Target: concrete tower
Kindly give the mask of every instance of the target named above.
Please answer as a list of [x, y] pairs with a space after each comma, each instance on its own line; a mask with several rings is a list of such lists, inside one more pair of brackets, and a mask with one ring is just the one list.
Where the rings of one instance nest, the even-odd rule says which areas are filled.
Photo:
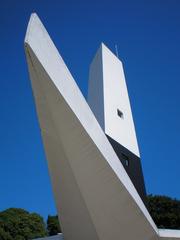
[[138, 146], [134, 124], [132, 114], [123, 68], [122, 62], [102, 43], [94, 58], [90, 67], [89, 83], [88, 96], [88, 102], [98, 121], [104, 131], [116, 153], [126, 170], [134, 185], [144, 202], [146, 193], [140, 159], [140, 155]]
[[[91, 67], [89, 100], [99, 121], [97, 121], [66, 65], [40, 20], [36, 14], [32, 14], [28, 26], [25, 39], [25, 49], [32, 87], [43, 143], [48, 165], [55, 200], [63, 234], [63, 239], [70, 240], [115, 240], [119, 239], [128, 240], [171, 240], [180, 239], [180, 231], [176, 230], [158, 229], [155, 224], [135, 187], [136, 181], [131, 181], [130, 176], [133, 180], [133, 171], [127, 174], [128, 170], [132, 168], [136, 174], [139, 181], [136, 188], [143, 189], [143, 182], [133, 122], [121, 64], [119, 60], [103, 45], [99, 51]], [[127, 166], [126, 171], [121, 162], [125, 158]], [[119, 128], [116, 124], [124, 122], [124, 127]], [[94, 84], [96, 93], [91, 92]], [[107, 114], [112, 114], [111, 119]], [[59, 236], [54, 237], [60, 240]], [[103, 129], [108, 137], [104, 134]]]

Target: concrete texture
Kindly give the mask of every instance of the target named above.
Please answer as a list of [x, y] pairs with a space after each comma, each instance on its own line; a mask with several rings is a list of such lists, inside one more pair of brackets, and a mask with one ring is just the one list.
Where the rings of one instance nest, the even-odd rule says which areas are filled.
[[102, 240], [117, 239], [130, 240], [134, 239], [141, 240], [152, 240], [159, 239], [159, 231], [153, 221], [129, 177], [88, 105], [75, 82], [64, 62], [36, 14], [32, 14], [28, 27], [25, 39], [25, 48], [30, 76], [43, 141], [49, 168], [50, 175], [57, 208], [65, 240]]
[[95, 116], [108, 138], [112, 146], [127, 172], [140, 196], [146, 205], [146, 193], [140, 158], [140, 155], [136, 136], [132, 113], [125, 78], [122, 63], [106, 46], [102, 43], [95, 56], [90, 66], [89, 78], [88, 97], [88, 102]]

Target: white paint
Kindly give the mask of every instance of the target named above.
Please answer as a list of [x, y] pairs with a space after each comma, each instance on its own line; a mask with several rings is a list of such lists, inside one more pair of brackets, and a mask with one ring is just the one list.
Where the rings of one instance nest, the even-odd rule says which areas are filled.
[[110, 144], [83, 96], [45, 29], [36, 14], [32, 14], [25, 39], [25, 47], [30, 76], [44, 145], [56, 204], [65, 240], [108, 240], [113, 239], [134, 240], [153, 240], [158, 239], [158, 230], [132, 183], [130, 179]]
[[103, 130], [105, 130], [104, 111], [104, 93], [103, 88], [104, 90], [103, 79], [103, 73], [102, 69], [103, 69], [102, 63], [103, 65], [102, 58], [102, 45], [97, 52], [90, 66], [89, 76], [88, 93], [88, 103], [95, 116]]
[[[122, 62], [102, 43], [91, 65], [90, 70], [89, 83], [88, 102], [98, 121], [105, 133], [116, 141], [139, 157], [140, 156], [138, 146], [132, 114], [128, 94], [126, 83], [123, 70]], [[123, 114], [123, 118], [120, 118], [117, 113], [118, 108]]]
[[180, 239], [180, 230], [165, 229], [159, 229], [159, 232], [160, 240], [164, 240], [162, 239], [167, 240]]
[[[36, 238], [36, 240], [63, 240], [64, 239], [62, 234], [58, 234], [58, 235], [46, 237], [40, 238]], [[35, 239], [34, 238], [34, 240], [35, 240]]]

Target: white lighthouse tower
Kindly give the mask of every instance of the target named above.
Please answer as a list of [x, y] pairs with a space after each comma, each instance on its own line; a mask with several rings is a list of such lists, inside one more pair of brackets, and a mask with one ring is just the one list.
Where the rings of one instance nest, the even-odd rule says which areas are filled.
[[136, 188], [143, 200], [145, 199], [145, 189], [143, 176], [141, 167], [140, 156], [136, 135], [132, 114], [125, 78], [122, 63], [103, 43], [101, 45], [94, 58], [91, 64], [90, 69], [89, 79], [88, 98], [88, 102], [95, 116], [108, 138], [115, 151], [125, 168]]

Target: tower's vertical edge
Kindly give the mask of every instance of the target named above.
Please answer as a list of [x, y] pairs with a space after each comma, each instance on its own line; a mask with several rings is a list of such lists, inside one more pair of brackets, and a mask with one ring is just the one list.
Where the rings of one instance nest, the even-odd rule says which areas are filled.
[[103, 92], [104, 87], [103, 76], [102, 49], [102, 43], [94, 58], [90, 66], [89, 76], [88, 93], [88, 102], [99, 123], [100, 124], [102, 129], [105, 130], [105, 126], [104, 119], [105, 121], [104, 114], [104, 90]]
[[90, 67], [89, 82], [88, 102], [98, 121], [108, 138], [111, 144], [126, 170], [133, 183], [142, 199], [143, 199], [145, 203], [145, 196], [146, 194], [141, 164], [140, 159], [140, 155], [136, 135], [132, 114], [123, 68], [122, 62], [102, 43]]

